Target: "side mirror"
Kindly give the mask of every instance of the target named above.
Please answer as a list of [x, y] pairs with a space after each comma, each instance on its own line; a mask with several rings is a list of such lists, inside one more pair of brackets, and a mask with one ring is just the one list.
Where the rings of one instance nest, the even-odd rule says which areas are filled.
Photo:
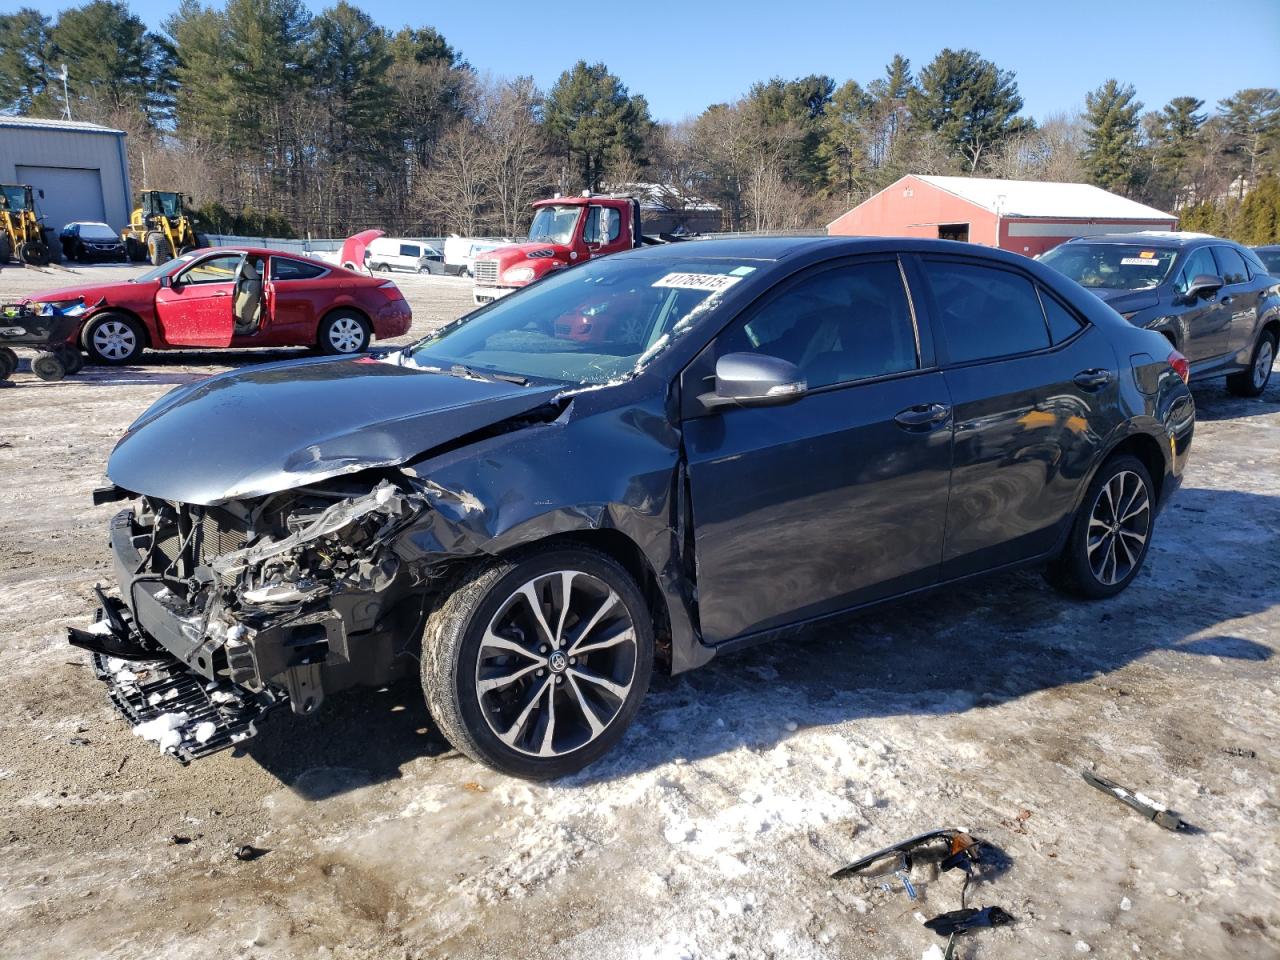
[[38, 199], [45, 199], [45, 193], [43, 189], [37, 189]]
[[807, 390], [807, 383], [798, 367], [791, 362], [771, 356], [748, 353], [734, 353], [721, 356], [716, 364], [714, 393], [703, 394], [699, 399], [708, 410], [731, 406], [762, 406], [783, 404], [799, 399]]
[[1190, 300], [1202, 298], [1207, 298], [1217, 293], [1224, 284], [1223, 278], [1214, 275], [1202, 274], [1194, 277], [1187, 291], [1186, 297]]
[[173, 286], [173, 282], [170, 276], [164, 275], [159, 278], [159, 283], [162, 288], [170, 288]]

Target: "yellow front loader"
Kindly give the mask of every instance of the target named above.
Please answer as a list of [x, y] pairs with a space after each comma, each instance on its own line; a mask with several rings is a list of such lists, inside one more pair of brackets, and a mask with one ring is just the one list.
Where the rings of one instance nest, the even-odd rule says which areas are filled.
[[[21, 263], [39, 266], [61, 261], [60, 240], [45, 228], [36, 212], [33, 188], [29, 185], [0, 184], [0, 264], [6, 263], [13, 257]], [[41, 189], [38, 194], [42, 200], [45, 194]]]
[[192, 250], [205, 246], [205, 240], [195, 232], [195, 218], [185, 211], [183, 195], [179, 193], [145, 189], [137, 194], [129, 225], [122, 230], [121, 236], [130, 259], [137, 263], [147, 259], [155, 266]]

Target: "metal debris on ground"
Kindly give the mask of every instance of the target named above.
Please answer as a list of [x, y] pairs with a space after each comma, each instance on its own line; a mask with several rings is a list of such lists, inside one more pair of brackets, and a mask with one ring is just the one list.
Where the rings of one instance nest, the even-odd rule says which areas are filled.
[[232, 855], [238, 860], [244, 862], [250, 862], [256, 860], [270, 851], [266, 849], [258, 848], [251, 845], [245, 844], [235, 848]]
[[895, 860], [899, 863], [893, 872], [910, 870], [913, 862], [913, 856], [922, 848], [926, 848], [941, 841], [946, 841], [946, 853], [940, 863], [941, 869], [947, 871], [965, 863], [981, 861], [981, 843], [963, 831], [952, 829], [941, 829], [920, 834], [894, 845], [882, 849], [850, 863], [832, 873], [831, 878], [836, 879], [852, 876], [884, 860]]
[[1081, 775], [1085, 781], [1104, 793], [1109, 794], [1163, 828], [1173, 831], [1186, 830], [1190, 827], [1179, 815], [1169, 810], [1165, 806], [1138, 792], [1131, 791], [1106, 778], [1096, 775], [1092, 771], [1084, 770]]

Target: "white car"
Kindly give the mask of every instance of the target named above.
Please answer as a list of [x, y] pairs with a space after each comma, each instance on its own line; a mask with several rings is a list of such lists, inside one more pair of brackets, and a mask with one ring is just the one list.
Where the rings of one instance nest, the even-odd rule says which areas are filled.
[[366, 262], [371, 270], [377, 272], [399, 270], [418, 273], [444, 274], [444, 264], [442, 254], [432, 246], [421, 241], [381, 237], [374, 240], [369, 246], [366, 253]]

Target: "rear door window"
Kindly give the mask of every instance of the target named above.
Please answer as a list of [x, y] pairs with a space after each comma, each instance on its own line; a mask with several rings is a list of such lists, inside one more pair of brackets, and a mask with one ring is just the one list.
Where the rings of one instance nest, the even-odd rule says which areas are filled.
[[950, 362], [959, 363], [1015, 355], [1048, 348], [1050, 340], [1045, 318], [1035, 288], [1029, 279], [1011, 271], [960, 261], [924, 259], [922, 264], [941, 323]]
[[1219, 267], [1220, 273], [1226, 285], [1238, 284], [1247, 282], [1249, 278], [1248, 270], [1242, 257], [1233, 249], [1223, 246], [1214, 246], [1212, 250]]
[[740, 352], [757, 353], [786, 359], [799, 367], [810, 388], [849, 382], [917, 369], [918, 365], [915, 329], [897, 261], [886, 260], [849, 264], [815, 274], [780, 293], [742, 323], [736, 324], [717, 340], [717, 356]]

